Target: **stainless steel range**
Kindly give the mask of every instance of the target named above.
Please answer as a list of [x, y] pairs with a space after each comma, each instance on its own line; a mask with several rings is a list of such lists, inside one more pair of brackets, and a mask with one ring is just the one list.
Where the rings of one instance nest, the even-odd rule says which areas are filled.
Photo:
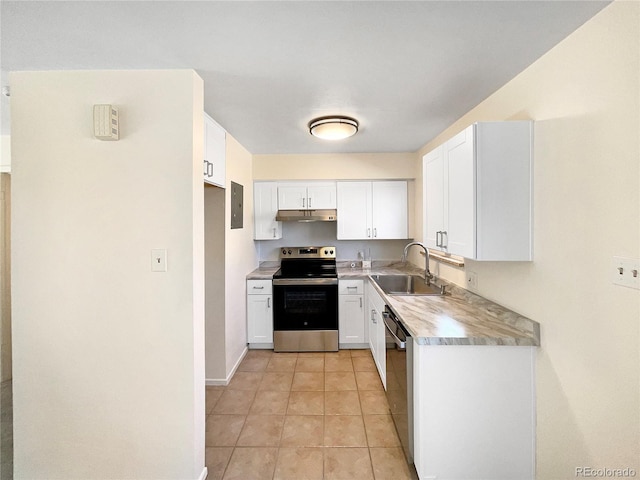
[[274, 321], [274, 352], [338, 351], [338, 282], [336, 266], [336, 248], [329, 246], [321, 247], [282, 247], [280, 251], [281, 267], [273, 277]]

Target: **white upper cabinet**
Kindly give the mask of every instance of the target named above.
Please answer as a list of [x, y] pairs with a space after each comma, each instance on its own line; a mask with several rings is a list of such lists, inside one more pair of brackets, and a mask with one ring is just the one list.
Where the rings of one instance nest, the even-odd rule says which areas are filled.
[[254, 182], [254, 239], [259, 240], [272, 240], [282, 238], [282, 222], [275, 221], [278, 209], [278, 184], [275, 182]]
[[408, 212], [407, 181], [338, 181], [337, 186], [337, 239], [344, 240], [359, 239], [408, 239]]
[[290, 182], [278, 184], [278, 209], [285, 210], [336, 209], [336, 182]]
[[373, 181], [372, 184], [372, 215], [373, 239], [404, 239], [408, 238], [408, 204], [407, 181]]
[[512, 121], [506, 122], [485, 122], [472, 125], [444, 144], [423, 157], [425, 213], [425, 242], [428, 247], [441, 249], [446, 252], [472, 259], [492, 261], [527, 261], [532, 259], [531, 224], [531, 207], [532, 121]]
[[444, 146], [439, 146], [423, 157], [424, 181], [425, 225], [425, 232], [424, 237], [425, 243], [428, 248], [438, 248], [440, 241], [440, 235], [441, 231], [445, 230], [444, 211], [444, 159]]
[[364, 239], [371, 238], [371, 210], [372, 206], [371, 197], [371, 182], [337, 182], [337, 239]]
[[205, 182], [225, 188], [226, 174], [226, 131], [221, 127], [208, 115], [204, 112], [204, 152], [203, 173]]

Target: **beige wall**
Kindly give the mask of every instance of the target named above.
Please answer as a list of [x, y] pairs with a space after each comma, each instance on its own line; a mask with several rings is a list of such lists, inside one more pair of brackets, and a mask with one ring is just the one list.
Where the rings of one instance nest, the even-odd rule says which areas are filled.
[[0, 135], [0, 172], [11, 172], [11, 156], [10, 135]]
[[[121, 479], [200, 478], [204, 468], [204, 244], [202, 163], [203, 151], [203, 81], [191, 70], [145, 71], [20, 72], [12, 74], [12, 242], [15, 478], [29, 480], [58, 478]], [[92, 104], [110, 102], [120, 107], [121, 138], [118, 142], [99, 141], [92, 137]], [[168, 272], [151, 272], [151, 249], [167, 248]]]
[[[254, 180], [323, 180], [415, 179], [420, 174], [414, 153], [376, 153], [362, 154], [336, 153], [335, 154], [277, 155], [254, 155], [253, 172]], [[337, 247], [338, 261], [358, 260], [358, 251], [370, 252], [373, 260], [392, 260], [399, 259], [408, 240], [342, 241], [336, 240], [336, 224], [306, 224], [289, 222], [283, 224], [283, 239], [274, 241], [257, 241], [260, 261], [278, 261], [279, 247], [283, 245], [309, 245], [318, 242], [326, 242]], [[409, 207], [409, 235], [412, 239], [416, 233], [414, 222], [414, 210], [415, 182], [408, 181]]]
[[[207, 384], [225, 384], [230, 378], [247, 347], [246, 335], [246, 275], [258, 266], [256, 247], [253, 241], [253, 204], [251, 172], [252, 168], [252, 155], [231, 136], [226, 134], [226, 190], [208, 185], [205, 189], [206, 267], [206, 376]], [[231, 181], [244, 186], [243, 229], [231, 229]]]
[[0, 381], [5, 381], [11, 379], [12, 368], [11, 339], [11, 295], [10, 272], [11, 268], [10, 261], [10, 215], [11, 193], [11, 176], [6, 173], [0, 173], [0, 363]]
[[[466, 269], [477, 272], [480, 293], [541, 323], [542, 343], [537, 360], [537, 478], [553, 480], [575, 478], [575, 467], [632, 467], [640, 472], [640, 292], [611, 284], [612, 256], [640, 257], [640, 71], [639, 2], [616, 2], [612, 4], [423, 148], [419, 157], [473, 122], [487, 120], [535, 119], [534, 168], [534, 261], [530, 263], [467, 262]], [[464, 270], [442, 269], [442, 276], [463, 284]], [[417, 205], [422, 205], [422, 191], [418, 188]]]
[[206, 184], [204, 190], [205, 212], [205, 315], [206, 378], [208, 382], [226, 379], [225, 314], [225, 236], [226, 232], [225, 223], [225, 189]]
[[417, 173], [414, 153], [386, 153], [364, 154], [348, 154], [267, 155], [254, 155], [253, 174], [254, 180], [296, 180], [319, 179], [404, 179], [415, 178]]
[[[225, 252], [225, 286], [226, 290], [225, 303], [226, 375], [230, 374], [245, 351], [247, 344], [246, 309], [246, 275], [258, 266], [256, 247], [253, 240], [253, 220], [252, 155], [231, 136], [227, 134], [226, 198], [225, 221], [226, 229]], [[231, 229], [231, 181], [243, 186], [243, 229]]]

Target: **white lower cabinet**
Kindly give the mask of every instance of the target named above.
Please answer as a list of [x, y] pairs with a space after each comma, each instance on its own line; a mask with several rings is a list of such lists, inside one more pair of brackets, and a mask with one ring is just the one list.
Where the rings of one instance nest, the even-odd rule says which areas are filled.
[[413, 356], [414, 402], [414, 462], [420, 479], [518, 479], [535, 479], [535, 347], [474, 345], [420, 345], [414, 340]]
[[386, 388], [386, 362], [385, 339], [385, 329], [383, 319], [383, 314], [385, 306], [385, 302], [369, 281], [367, 284], [367, 310], [366, 314], [369, 333], [369, 343], [373, 358], [385, 390]]
[[360, 348], [368, 344], [368, 326], [365, 320], [364, 285], [364, 280], [339, 280], [339, 343], [341, 348]]
[[273, 348], [273, 313], [272, 280], [247, 280], [247, 342], [251, 347], [258, 348]]

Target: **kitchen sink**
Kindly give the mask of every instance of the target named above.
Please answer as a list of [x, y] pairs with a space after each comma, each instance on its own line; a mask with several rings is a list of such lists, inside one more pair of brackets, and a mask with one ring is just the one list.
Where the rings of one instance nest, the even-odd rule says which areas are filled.
[[371, 277], [386, 294], [391, 295], [445, 295], [445, 285], [439, 286], [433, 283], [427, 285], [422, 277], [418, 275], [372, 275]]

